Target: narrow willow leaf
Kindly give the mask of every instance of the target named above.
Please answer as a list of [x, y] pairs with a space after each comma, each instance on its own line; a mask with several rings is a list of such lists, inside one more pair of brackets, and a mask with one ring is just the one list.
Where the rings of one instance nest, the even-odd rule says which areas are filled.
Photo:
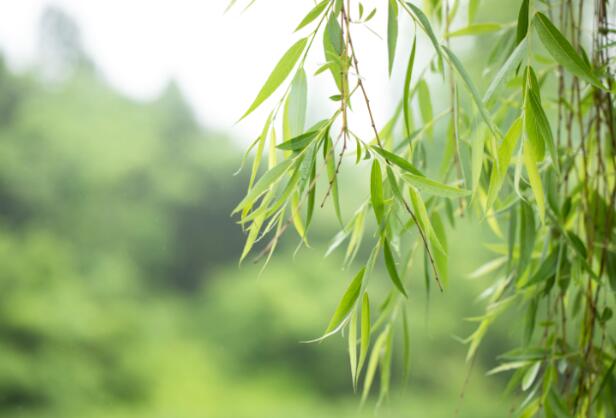
[[535, 380], [537, 376], [540, 369], [541, 363], [539, 360], [531, 365], [525, 373], [523, 378], [521, 387], [524, 392], [529, 388]]
[[529, 365], [529, 361], [512, 361], [514, 362], [510, 362], [504, 363], [490, 370], [485, 374], [487, 375], [491, 375], [499, 373], [506, 371], [518, 369]]
[[420, 111], [424, 125], [427, 126], [427, 132], [431, 139], [433, 136], [433, 125], [429, 124], [433, 119], [433, 112], [429, 89], [425, 79], [419, 81], [417, 88], [418, 88], [418, 96]]
[[448, 38], [463, 36], [484, 34], [494, 32], [501, 30], [503, 26], [498, 23], [474, 23], [476, 24], [471, 24], [465, 27], [448, 33], [447, 36]]
[[305, 124], [307, 101], [307, 84], [305, 71], [301, 67], [293, 79], [289, 93], [285, 103], [283, 121], [283, 140], [286, 141], [303, 133], [305, 129]]
[[336, 166], [335, 155], [333, 147], [333, 142], [327, 133], [326, 146], [323, 148], [326, 149], [326, 168], [328, 176], [329, 183], [331, 184], [331, 195], [336, 216], [341, 226], [343, 223], [341, 212], [339, 194], [338, 184], [335, 166]]
[[330, 64], [329, 67], [330, 72], [340, 92], [342, 91], [341, 66], [340, 57], [342, 53], [341, 34], [341, 29], [333, 12], [330, 16], [323, 32], [323, 47], [326, 61]]
[[243, 199], [232, 212], [235, 213], [243, 209], [251, 207], [255, 200], [271, 186], [277, 182], [286, 172], [295, 161], [292, 159], [288, 159], [283, 161], [265, 173], [249, 191]]
[[361, 371], [367, 357], [371, 334], [371, 330], [370, 307], [369, 297], [367, 292], [365, 292], [363, 297], [361, 309], [361, 322], [360, 326], [361, 330], [360, 343], [360, 352], [358, 364], [357, 368], [356, 381]]
[[548, 51], [557, 62], [570, 72], [575, 75], [600, 89], [605, 89], [601, 82], [593, 73], [591, 68], [583, 58], [578, 55], [574, 48], [569, 42], [552, 23], [548, 17], [538, 11], [533, 18], [533, 26], [537, 32], [543, 44]]
[[[556, 147], [551, 128], [547, 117], [542, 108], [538, 90], [530, 90], [528, 93], [527, 101], [530, 102], [530, 106], [532, 110], [532, 117], [527, 122], [527, 124], [534, 124], [534, 126], [531, 130], [533, 134], [541, 137], [541, 142], [546, 145], [552, 159], [554, 167], [559, 172], [559, 158], [556, 149]], [[529, 130], [527, 127], [527, 133]]]
[[249, 254], [253, 246], [257, 239], [262, 226], [265, 220], [265, 216], [262, 215], [253, 221], [249, 228], [248, 235], [246, 239], [242, 253], [240, 257], [240, 264], [245, 257]]
[[303, 52], [307, 43], [307, 38], [302, 38], [289, 48], [277, 64], [263, 86], [250, 106], [240, 119], [241, 121], [252, 112], [276, 90], [288, 76]]
[[440, 216], [437, 212], [434, 212], [431, 217], [431, 221], [434, 232], [442, 248], [437, 247], [433, 248], [433, 255], [442, 285], [446, 288], [448, 284], [448, 259], [447, 254], [448, 248], [446, 231]]
[[389, 325], [377, 338], [373, 347], [372, 352], [369, 359], [365, 377], [364, 378], [364, 382], [361, 402], [364, 403], [367, 398], [369, 394], [383, 349], [388, 337], [390, 330]]
[[354, 258], [358, 250], [360, 245], [363, 238], [363, 234], [365, 226], [366, 207], [362, 207], [358, 212], [354, 220], [351, 235], [345, 256], [345, 265], [348, 265]]
[[383, 356], [382, 354], [380, 365], [380, 386], [379, 403], [385, 399], [389, 393], [389, 389], [391, 377], [391, 371], [393, 339], [393, 333], [390, 327], [390, 330], [387, 335], [384, 345]]
[[416, 47], [416, 36], [414, 36], [410, 55], [406, 70], [403, 93], [403, 109], [405, 128], [407, 137], [410, 137], [411, 133], [411, 125], [410, 102], [410, 95], [411, 91], [410, 86], [414, 64], [415, 59]]
[[415, 187], [411, 186], [409, 189], [409, 195], [411, 199], [411, 203], [418, 223], [418, 227], [422, 230], [428, 241], [431, 246], [440, 250], [446, 252], [443, 246], [438, 239], [431, 224], [427, 209], [421, 197]]
[[535, 222], [533, 211], [529, 204], [524, 201], [520, 201], [520, 215], [519, 222], [520, 228], [519, 251], [518, 276], [521, 276], [525, 270], [531, 258], [534, 246], [536, 233]]
[[394, 153], [388, 151], [380, 147], [376, 146], [370, 147], [384, 158], [395, 165], [409, 173], [413, 174], [417, 176], [424, 176], [422, 173], [407, 160]]
[[503, 141], [500, 146], [497, 153], [498, 165], [493, 167], [490, 179], [486, 208], [491, 208], [496, 198], [505, 178], [512, 156], [521, 134], [523, 122], [521, 116], [514, 121], [504, 137]]
[[408, 296], [399, 276], [395, 265], [395, 261], [387, 238], [385, 238], [383, 245], [384, 259], [388, 273], [392, 282], [399, 291], [406, 297]]
[[312, 167], [309, 179], [309, 185], [307, 205], [306, 212], [306, 229], [310, 226], [314, 210], [316, 195], [316, 160], [313, 159]]
[[253, 185], [257, 175], [260, 166], [267, 136], [270, 129], [273, 115], [273, 110], [269, 115], [264, 126], [261, 134], [258, 141], [257, 149], [255, 153], [255, 158], [252, 166], [251, 173], [249, 181], [248, 189], [251, 189]]
[[290, 139], [278, 145], [277, 148], [283, 150], [300, 151], [305, 148], [317, 137], [318, 131], [310, 131], [297, 136]]
[[370, 188], [371, 192], [371, 201], [377, 222], [379, 226], [383, 224], [384, 216], [384, 194], [382, 184], [383, 183], [381, 170], [379, 162], [375, 159], [372, 164]]
[[529, 15], [529, 0], [523, 0], [519, 11], [517, 24], [516, 35], [516, 45], [520, 44], [526, 37], [528, 31]]
[[301, 216], [300, 209], [300, 202], [299, 195], [296, 191], [292, 198], [291, 205], [291, 209], [292, 221], [296, 231], [298, 235], [307, 245], [306, 238], [306, 231], [304, 223]]
[[558, 250], [553, 250], [548, 257], [545, 258], [542, 263], [538, 269], [529, 280], [525, 283], [524, 287], [528, 287], [537, 284], [543, 283], [551, 277], [556, 273], [558, 257]]
[[420, 22], [421, 26], [424, 31], [428, 36], [432, 43], [436, 53], [441, 57], [441, 51], [439, 43], [433, 30], [429, 20], [422, 10], [410, 2], [406, 2], [406, 3], [416, 18]]
[[527, 48], [527, 42], [524, 38], [516, 47], [494, 77], [490, 83], [483, 98], [484, 103], [488, 102], [492, 97], [497, 89], [501, 86], [505, 78], [518, 64], [525, 53]]
[[297, 31], [309, 24], [317, 18], [323, 11], [330, 2], [330, 0], [324, 0], [319, 3], [311, 10], [308, 13], [302, 20], [296, 28], [295, 31]]
[[353, 385], [354, 391], [356, 387], [357, 363], [357, 309], [352, 309], [349, 325], [348, 334], [348, 347], [350, 366], [351, 370], [351, 374]]
[[461, 76], [475, 103], [482, 117], [494, 135], [498, 137], [499, 135], [494, 127], [488, 112], [484, 105], [482, 100], [476, 88], [469, 75], [466, 71], [461, 62], [455, 54], [444, 45], [443, 48], [457, 72]]
[[389, 0], [388, 7], [387, 35], [388, 55], [388, 70], [390, 77], [393, 68], [393, 64], [395, 59], [395, 55], [398, 35], [398, 7], [397, 0]]
[[386, 168], [387, 175], [388, 181], [392, 190], [393, 195], [401, 202], [403, 201], [403, 196], [398, 186], [397, 179], [393, 171], [389, 165]]
[[405, 173], [401, 176], [407, 183], [427, 193], [437, 196], [449, 198], [457, 198], [466, 196], [470, 194], [470, 190], [462, 189], [456, 187], [443, 184], [425, 177], [409, 173]]
[[326, 335], [337, 329], [342, 322], [346, 319], [358, 298], [359, 296], [365, 272], [365, 266], [357, 274], [345, 292], [335, 311], [324, 334]]
[[525, 165], [529, 179], [530, 184], [536, 201], [540, 218], [543, 223], [545, 214], [545, 201], [543, 188], [541, 179], [537, 165], [537, 160], [534, 149], [526, 144], [525, 144], [523, 152]]
[[483, 129], [477, 129], [471, 143], [471, 176], [472, 184], [471, 191], [472, 189], [473, 199], [478, 188], [480, 176], [482, 171], [484, 155], [484, 150], [486, 139], [486, 134]]
[[477, 13], [480, 4], [480, 0], [469, 0], [468, 9], [468, 20], [469, 24], [473, 22]]

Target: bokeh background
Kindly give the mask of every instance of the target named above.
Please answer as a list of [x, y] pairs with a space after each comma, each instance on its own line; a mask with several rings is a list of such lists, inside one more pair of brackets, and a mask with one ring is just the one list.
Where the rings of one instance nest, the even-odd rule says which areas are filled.
[[[320, 335], [353, 270], [341, 270], [342, 254], [323, 255], [337, 225], [329, 208], [319, 211], [311, 233], [311, 246], [294, 254], [299, 239], [289, 234], [266, 270], [248, 261], [238, 266], [244, 235], [229, 213], [246, 190], [246, 171], [236, 174], [245, 147], [259, 133], [259, 113], [238, 125], [234, 124], [282, 52], [292, 41], [292, 31], [312, 2], [261, 0], [243, 14], [240, 7], [224, 15], [225, 1], [59, 1], [11, 0], [0, 2], [0, 416], [9, 418], [106, 417], [190, 418], [205, 417], [507, 417], [512, 401], [504, 392], [505, 378], [484, 375], [518, 336], [515, 322], [504, 317], [487, 337], [472, 368], [465, 361], [467, 347], [458, 341], [476, 326], [463, 318], [480, 315], [484, 304], [477, 298], [491, 278], [468, 279], [469, 274], [491, 257], [485, 244], [498, 239], [472, 214], [450, 231], [450, 288], [446, 293], [425, 295], [421, 265], [412, 274], [408, 307], [411, 321], [412, 369], [408, 383], [402, 382], [400, 355], [394, 359], [393, 388], [389, 399], [377, 407], [372, 401], [360, 410], [358, 396], [353, 394], [344, 339], [337, 336], [317, 345], [299, 343]], [[379, 119], [396, 104], [401, 73], [387, 81], [384, 40], [364, 32], [363, 63]], [[360, 188], [352, 165], [344, 165], [341, 177], [343, 213], [350, 217]], [[494, 44], [489, 37], [476, 43], [460, 42], [459, 49], [466, 62], [480, 74], [483, 63], [472, 55]], [[327, 81], [310, 88], [310, 119], [319, 119], [327, 105]], [[513, 21], [516, 12], [484, 0], [478, 20]], [[435, 106], [448, 100], [436, 81], [433, 93]], [[411, 38], [403, 27], [399, 49], [404, 57]], [[375, 285], [390, 286], [379, 265]]]

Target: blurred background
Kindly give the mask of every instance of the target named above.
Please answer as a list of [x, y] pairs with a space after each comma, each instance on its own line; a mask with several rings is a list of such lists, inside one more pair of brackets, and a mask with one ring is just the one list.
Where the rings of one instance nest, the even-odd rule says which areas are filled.
[[[240, 7], [224, 15], [226, 1], [63, 1], [23, 0], [0, 2], [0, 417], [144, 417], [155, 418], [240, 417], [506, 417], [513, 402], [504, 393], [504, 378], [484, 374], [519, 335], [506, 319], [497, 323], [483, 344], [473, 368], [465, 362], [466, 346], [458, 342], [475, 328], [463, 318], [480, 314], [484, 307], [477, 297], [491, 278], [469, 279], [467, 275], [491, 257], [483, 243], [497, 240], [478, 219], [462, 219], [450, 236], [450, 290], [426, 297], [421, 266], [413, 274], [408, 307], [411, 321], [412, 369], [408, 384], [401, 381], [401, 358], [394, 359], [393, 388], [389, 400], [377, 407], [371, 402], [361, 410], [352, 388], [344, 339], [336, 336], [320, 344], [299, 344], [321, 334], [354, 269], [341, 271], [343, 254], [335, 253], [324, 259], [326, 244], [336, 232], [333, 215], [327, 207], [313, 223], [312, 246], [293, 255], [299, 239], [289, 235], [265, 271], [249, 261], [238, 267], [244, 235], [229, 213], [246, 190], [246, 172], [235, 175], [247, 144], [259, 133], [260, 115], [235, 126], [235, 122], [291, 40], [292, 29], [311, 6], [311, 1], [260, 1], [243, 14]], [[396, 104], [401, 73], [387, 81], [384, 40], [364, 32], [363, 64], [380, 118]], [[357, 188], [351, 165], [342, 174], [343, 213], [350, 217]], [[327, 81], [310, 89], [311, 119], [319, 119], [327, 105]], [[515, 10], [500, 10], [498, 1], [484, 1], [479, 20], [513, 21]], [[488, 39], [483, 43], [459, 45], [469, 66], [483, 67], [472, 55], [493, 43]], [[379, 265], [375, 286], [390, 286]], [[399, 44], [404, 62], [411, 38], [407, 35]], [[436, 106], [449, 98], [432, 95]]]

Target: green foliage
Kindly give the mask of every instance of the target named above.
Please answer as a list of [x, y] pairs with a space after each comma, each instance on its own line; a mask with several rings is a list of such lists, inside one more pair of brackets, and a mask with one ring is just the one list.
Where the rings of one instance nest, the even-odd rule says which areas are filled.
[[[367, 398], [379, 371], [381, 400], [387, 396], [392, 372], [392, 354], [399, 321], [407, 329], [401, 311], [414, 302], [407, 291], [414, 258], [424, 258], [427, 295], [431, 276], [442, 291], [448, 284], [448, 231], [441, 219], [469, 214], [486, 223], [502, 243], [489, 244], [498, 257], [479, 269], [480, 274], [491, 273], [492, 283], [484, 292], [488, 303], [475, 332], [467, 338], [469, 359], [474, 358], [483, 339], [500, 315], [524, 305], [522, 345], [502, 356], [504, 363], [493, 372], [516, 370], [509, 383], [526, 397], [514, 410], [518, 416], [616, 416], [613, 400], [616, 396], [614, 321], [610, 321], [614, 307], [613, 273], [616, 214], [616, 130], [614, 126], [613, 75], [607, 0], [595, 2], [592, 14], [568, 0], [566, 6], [523, 0], [509, 11], [516, 24], [474, 21], [481, 8], [478, 1], [469, 2], [468, 21], [458, 29], [451, 29], [458, 21], [458, 2], [428, 1], [421, 8], [414, 2], [392, 0], [376, 9], [387, 15], [387, 69], [390, 74], [395, 66], [399, 21], [404, 15], [417, 31], [410, 50], [399, 104], [379, 131], [355, 53], [362, 47], [354, 42], [354, 32], [364, 25], [362, 2], [357, 2], [360, 15], [356, 20], [350, 2], [332, 0], [311, 10], [303, 20], [320, 22], [302, 42], [307, 44], [306, 54], [313, 52], [313, 40], [322, 35], [325, 58], [337, 89], [335, 96], [339, 107], [330, 113], [320, 130], [309, 130], [279, 145], [287, 164], [276, 179], [292, 178], [308, 164], [314, 172], [309, 183], [300, 187], [294, 201], [283, 195], [282, 208], [292, 204], [293, 219], [301, 239], [305, 240], [321, 166], [327, 166], [328, 184], [323, 204], [336, 188], [334, 205], [340, 219], [337, 181], [344, 157], [354, 152], [357, 169], [366, 170], [363, 160], [371, 160], [370, 178], [363, 189], [368, 196], [335, 238], [328, 254], [349, 237], [345, 265], [355, 259], [365, 234], [373, 240], [362, 261], [362, 286], [353, 283], [343, 298], [327, 331], [350, 326], [349, 351], [354, 387], [367, 358], [361, 401]], [[364, 343], [362, 326], [359, 361], [356, 351], [358, 309], [365, 320], [372, 276], [381, 248], [392, 291], [380, 307]], [[469, 70], [457, 53], [452, 39], [463, 36], [496, 40], [495, 52], [477, 57], [488, 64], [482, 73]], [[429, 84], [422, 75], [412, 86], [417, 36], [428, 38], [434, 53], [423, 73], [431, 72], [444, 80], [450, 94], [446, 106], [434, 94], [444, 92]], [[350, 114], [359, 106], [365, 108], [372, 132], [360, 135], [352, 128]], [[281, 195], [269, 170], [262, 178], [268, 180], [271, 194], [261, 200], [262, 207]], [[412, 108], [418, 107], [423, 128], [412, 132]], [[442, 147], [433, 147], [425, 140], [438, 131]], [[284, 225], [285, 211], [278, 211], [269, 222]], [[246, 194], [255, 198], [263, 192], [256, 183]], [[490, 83], [483, 97], [480, 93], [481, 78]], [[433, 170], [434, 154], [441, 160], [441, 171]], [[299, 209], [307, 202], [306, 222], [302, 222]], [[270, 240], [275, 243], [286, 228], [281, 227]], [[250, 207], [242, 212], [243, 224], [250, 216]], [[408, 334], [404, 333], [404, 352], [408, 354]], [[321, 147], [325, 156], [322, 165], [318, 162]], [[255, 219], [249, 228], [261, 228]], [[369, 353], [365, 346], [374, 339]], [[472, 238], [466, 245], [478, 244]]]

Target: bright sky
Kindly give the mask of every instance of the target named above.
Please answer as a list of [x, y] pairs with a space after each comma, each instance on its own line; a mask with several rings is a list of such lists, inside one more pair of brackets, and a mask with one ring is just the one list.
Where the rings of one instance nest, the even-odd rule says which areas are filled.
[[[238, 125], [233, 125], [250, 103], [280, 56], [300, 35], [292, 31], [314, 3], [310, 0], [259, 0], [246, 12], [242, 14], [244, 0], [227, 14], [223, 14], [228, 0], [23, 0], [0, 1], [0, 47], [14, 69], [24, 68], [31, 64], [36, 49], [38, 19], [47, 4], [58, 5], [75, 18], [81, 29], [86, 48], [111, 84], [133, 97], [145, 99], [155, 97], [171, 76], [177, 80], [204, 125], [230, 131], [246, 140], [258, 135], [268, 105]], [[387, 80], [385, 42], [359, 27], [354, 37], [362, 49], [358, 53], [362, 74], [375, 109], [377, 124], [385, 124], [383, 119], [393, 103], [392, 86]], [[316, 101], [315, 97], [334, 95], [328, 74], [319, 75], [319, 83], [310, 87], [309, 108], [320, 118], [327, 116], [324, 107], [334, 106], [327, 100]], [[323, 61], [320, 38], [307, 68], [313, 72]], [[377, 14], [372, 27], [382, 34], [385, 16]], [[410, 40], [402, 36], [398, 46], [407, 51]], [[364, 1], [369, 11], [376, 0]], [[400, 53], [398, 58], [406, 62], [406, 53]], [[360, 110], [357, 119], [366, 119]], [[409, 32], [401, 29], [401, 36]]]

